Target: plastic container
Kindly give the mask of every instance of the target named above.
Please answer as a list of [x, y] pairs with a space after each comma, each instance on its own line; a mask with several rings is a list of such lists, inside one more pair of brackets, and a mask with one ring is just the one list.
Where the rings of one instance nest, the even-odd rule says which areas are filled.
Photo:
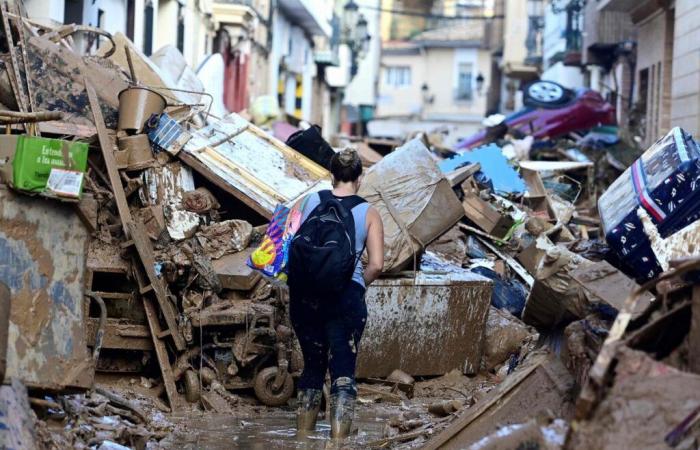
[[118, 96], [119, 100], [119, 110], [118, 129], [137, 133], [141, 133], [148, 119], [154, 114], [158, 115], [162, 114], [166, 106], [166, 99], [160, 94], [150, 89], [142, 87], [130, 87], [121, 91]]

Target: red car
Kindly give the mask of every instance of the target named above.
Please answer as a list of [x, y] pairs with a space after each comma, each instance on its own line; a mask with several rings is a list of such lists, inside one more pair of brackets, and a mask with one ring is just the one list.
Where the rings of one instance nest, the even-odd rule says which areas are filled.
[[[558, 84], [550, 81], [536, 81], [525, 88], [524, 97], [525, 108], [506, 117], [505, 122], [509, 129], [519, 131], [526, 135], [531, 135], [536, 139], [556, 138], [572, 132], [583, 131], [602, 125], [616, 125], [615, 108], [602, 97], [598, 92], [584, 88], [569, 90]], [[486, 130], [483, 130], [459, 142], [455, 150], [462, 150], [474, 148], [485, 143]]]

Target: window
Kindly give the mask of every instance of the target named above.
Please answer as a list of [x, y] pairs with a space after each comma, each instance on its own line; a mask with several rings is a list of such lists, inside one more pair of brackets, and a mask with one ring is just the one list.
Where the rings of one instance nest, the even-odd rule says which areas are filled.
[[176, 40], [176, 45], [179, 51], [184, 54], [185, 23], [184, 10], [183, 5], [178, 3], [178, 16]]
[[472, 100], [472, 63], [459, 63], [458, 67], [457, 90], [455, 96], [456, 100]]
[[411, 85], [411, 68], [407, 66], [392, 66], [390, 67], [386, 67], [385, 72], [385, 84], [395, 87], [403, 87]]
[[[98, 9], [97, 14], [97, 27], [98, 27], [104, 30], [105, 26], [105, 11], [101, 9]], [[99, 37], [96, 40], [96, 48], [100, 49], [100, 43], [101, 37], [97, 36]]]
[[143, 50], [147, 57], [152, 54], [153, 44], [153, 33], [154, 13], [154, 9], [152, 1], [148, 0], [146, 3], [144, 13], [144, 26], [143, 33], [144, 31]]

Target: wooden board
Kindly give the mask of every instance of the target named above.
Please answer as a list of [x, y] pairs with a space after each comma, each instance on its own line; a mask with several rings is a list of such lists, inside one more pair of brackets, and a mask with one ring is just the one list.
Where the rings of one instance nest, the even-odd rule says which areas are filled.
[[125, 235], [128, 237], [130, 232], [129, 225], [132, 219], [117, 166], [114, 156], [114, 145], [108, 134], [104, 121], [98, 98], [93, 86], [86, 78], [85, 81], [85, 86], [97, 130], [100, 146], [110, 182]]
[[426, 450], [467, 448], [472, 444], [500, 427], [512, 424], [521, 423], [538, 416], [552, 415], [565, 418], [570, 414], [571, 396], [575, 383], [568, 371], [557, 358], [550, 355], [537, 354], [530, 356], [528, 364], [507, 377], [503, 383], [490, 392], [476, 404], [467, 410], [446, 428], [426, 443], [422, 448]]
[[153, 248], [143, 223], [137, 221], [129, 223], [130, 234], [140, 258], [142, 264], [161, 311], [176, 347], [177, 351], [183, 351], [186, 345], [182, 336], [178, 331], [177, 316], [177, 312], [175, 306], [169, 298], [167, 287], [159, 277], [155, 274], [155, 259], [153, 253]]
[[162, 331], [158, 320], [155, 306], [150, 298], [144, 296], [143, 302], [148, 322], [161, 372], [165, 389], [172, 412], [182, 408], [183, 402], [182, 398], [178, 392], [176, 387], [171, 365], [165, 343], [157, 337], [160, 336]]
[[[152, 351], [154, 348], [149, 328], [144, 325], [123, 323], [118, 319], [110, 319], [108, 318], [104, 329], [104, 333], [102, 345], [102, 349], [120, 349], [131, 350]], [[98, 326], [99, 319], [95, 318], [88, 318], [86, 324], [87, 345], [93, 346]]]

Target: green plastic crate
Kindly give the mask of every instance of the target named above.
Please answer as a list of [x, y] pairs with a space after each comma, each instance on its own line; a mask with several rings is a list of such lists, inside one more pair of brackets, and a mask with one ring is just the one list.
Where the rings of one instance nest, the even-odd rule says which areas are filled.
[[16, 189], [30, 192], [41, 193], [45, 191], [52, 168], [75, 171], [84, 173], [87, 167], [88, 147], [86, 143], [36, 137], [23, 135], [18, 138], [14, 157], [12, 161], [13, 179], [13, 184]]

